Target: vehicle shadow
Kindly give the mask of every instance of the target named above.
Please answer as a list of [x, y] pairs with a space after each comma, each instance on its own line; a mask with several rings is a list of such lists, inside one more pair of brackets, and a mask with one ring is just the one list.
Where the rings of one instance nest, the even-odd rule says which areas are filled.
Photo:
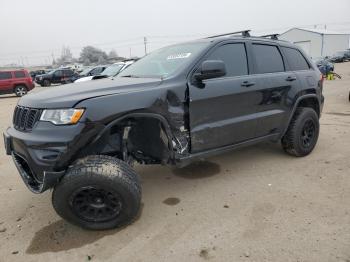
[[[100, 239], [104, 238], [106, 236], [115, 234], [123, 230], [128, 226], [126, 226], [111, 230], [96, 231], [86, 230], [71, 224], [63, 220], [59, 220], [46, 226], [37, 231], [34, 236], [26, 250], [26, 254], [39, 254], [47, 252], [56, 252], [65, 251], [82, 247], [89, 244], [93, 243]], [[138, 215], [135, 219], [133, 223], [134, 223], [141, 217], [143, 209], [143, 203], [141, 203], [141, 207]], [[122, 243], [126, 244], [133, 239], [129, 237], [131, 239], [123, 239]]]
[[11, 99], [18, 98], [16, 95], [0, 95], [0, 99]]
[[[270, 158], [280, 154], [284, 157], [279, 147], [269, 143], [265, 143], [256, 146], [239, 149], [222, 155], [210, 158], [208, 160], [195, 162], [183, 168], [170, 168], [163, 166], [146, 166], [136, 165], [135, 170], [140, 176], [142, 181], [144, 200], [149, 203], [161, 203], [170, 206], [175, 206], [179, 204], [181, 200], [170, 192], [177, 192], [179, 187], [183, 190], [177, 193], [181, 195], [188, 190], [194, 190], [189, 187], [181, 186], [185, 184], [197, 185], [203, 187], [217, 179], [216, 176], [220, 179], [227, 174], [226, 170], [234, 166], [238, 168], [250, 167], [252, 161], [264, 161], [264, 158]], [[56, 252], [65, 251], [82, 247], [93, 243], [107, 236], [118, 234], [120, 246], [116, 246], [117, 249], [122, 248], [134, 239], [138, 235], [133, 230], [124, 232], [128, 226], [112, 230], [98, 231], [94, 231], [86, 230], [71, 224], [63, 220], [59, 220], [38, 230], [34, 236], [26, 250], [26, 254], [37, 254], [49, 252]], [[144, 203], [142, 205], [139, 214], [132, 225], [141, 228], [147, 227], [147, 222], [136, 225], [134, 223], [142, 217]], [[231, 172], [229, 176], [240, 176], [239, 172]], [[149, 201], [150, 197], [160, 200], [155, 202]], [[147, 209], [154, 210], [155, 206], [151, 204]], [[168, 193], [169, 197], [164, 200], [163, 195]], [[158, 192], [155, 197], [154, 192]], [[149, 220], [146, 216], [145, 221]], [[138, 232], [141, 230], [134, 230]]]

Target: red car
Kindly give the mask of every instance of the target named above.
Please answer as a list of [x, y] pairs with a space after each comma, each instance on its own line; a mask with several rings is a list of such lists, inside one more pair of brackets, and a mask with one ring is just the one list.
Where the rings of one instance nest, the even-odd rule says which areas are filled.
[[7, 94], [14, 93], [18, 96], [20, 97], [24, 95], [29, 91], [33, 89], [35, 85], [34, 84], [30, 75], [27, 70], [13, 70], [9, 71], [0, 71], [0, 94]]

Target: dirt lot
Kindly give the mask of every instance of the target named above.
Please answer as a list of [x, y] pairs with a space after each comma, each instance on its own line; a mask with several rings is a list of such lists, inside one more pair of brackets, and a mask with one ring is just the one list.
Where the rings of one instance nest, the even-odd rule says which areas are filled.
[[[295, 158], [284, 154], [279, 145], [266, 143], [229, 153], [180, 170], [173, 170], [159, 166], [137, 168], [143, 180], [143, 208], [137, 222], [123, 229], [100, 232], [89, 232], [66, 223], [57, 216], [51, 206], [51, 192], [35, 195], [29, 192], [21, 180], [10, 157], [5, 156], [2, 139], [0, 143], [0, 167], [2, 180], [0, 186], [0, 261], [188, 261], [318, 261], [350, 261], [350, 105], [348, 98], [350, 87], [350, 63], [336, 65], [336, 71], [343, 76], [343, 80], [327, 81], [325, 87], [326, 104], [323, 112], [319, 142], [313, 153], [306, 158]], [[2, 96], [0, 100], [0, 131], [4, 130], [10, 123], [13, 109], [17, 101], [16, 97]]]

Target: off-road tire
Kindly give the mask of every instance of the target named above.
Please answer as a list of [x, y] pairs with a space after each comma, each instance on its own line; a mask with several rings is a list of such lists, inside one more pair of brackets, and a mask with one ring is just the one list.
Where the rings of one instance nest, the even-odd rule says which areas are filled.
[[[300, 107], [296, 109], [291, 122], [286, 133], [283, 137], [281, 143], [282, 141], [282, 146], [285, 151], [289, 154], [299, 157], [305, 156], [311, 153], [315, 146], [317, 142], [319, 134], [319, 119], [317, 114], [314, 109], [310, 108]], [[310, 124], [314, 126], [314, 134], [310, 140], [307, 146], [303, 143], [303, 138], [306, 125]]]
[[[69, 222], [87, 229], [96, 230], [104, 230], [123, 226], [132, 222], [138, 214], [140, 208], [141, 198], [141, 189], [139, 177], [131, 167], [121, 160], [113, 157], [98, 155], [93, 155], [78, 160], [70, 167], [65, 175], [55, 187], [52, 196], [52, 203], [56, 213]], [[104, 221], [100, 216], [99, 211], [107, 208], [97, 205], [101, 202], [91, 202], [91, 198], [95, 197], [88, 194], [86, 198], [79, 194], [87, 195], [87, 192], [95, 192], [94, 189], [99, 190], [98, 192], [109, 192], [106, 197], [100, 197], [104, 199], [103, 204], [109, 203], [109, 193], [119, 200], [118, 207], [119, 213], [109, 219]], [[81, 201], [89, 202], [88, 211], [81, 211], [78, 200]], [[98, 211], [96, 218], [94, 210], [91, 214], [90, 208]], [[95, 218], [90, 219], [91, 215]], [[116, 206], [115, 202], [112, 203]]]
[[14, 88], [14, 93], [17, 95], [15, 96], [21, 97], [27, 94], [28, 90], [26, 86], [24, 85], [19, 85]]
[[43, 83], [44, 88], [45, 87], [49, 87], [51, 84], [52, 83], [48, 80], [44, 80]]

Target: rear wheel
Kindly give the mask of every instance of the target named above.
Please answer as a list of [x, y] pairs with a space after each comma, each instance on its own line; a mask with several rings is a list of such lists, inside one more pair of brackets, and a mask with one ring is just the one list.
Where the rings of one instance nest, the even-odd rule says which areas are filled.
[[99, 230], [108, 229], [122, 226], [131, 223], [138, 213], [140, 207], [141, 195], [141, 191], [139, 179], [136, 173], [124, 162], [118, 159], [107, 156], [89, 156], [79, 160], [71, 167], [58, 185], [54, 189], [52, 197], [53, 206], [57, 213], [63, 218], [72, 223], [88, 229]]
[[298, 157], [305, 156], [311, 153], [315, 146], [317, 142], [319, 134], [319, 119], [317, 114], [314, 109], [310, 108], [299, 107], [295, 112], [292, 120], [286, 133], [282, 139], [282, 146], [285, 151], [290, 154]]
[[27, 94], [28, 91], [26, 86], [22, 85], [19, 85], [15, 87], [14, 92], [17, 95], [15, 96], [21, 97]]

